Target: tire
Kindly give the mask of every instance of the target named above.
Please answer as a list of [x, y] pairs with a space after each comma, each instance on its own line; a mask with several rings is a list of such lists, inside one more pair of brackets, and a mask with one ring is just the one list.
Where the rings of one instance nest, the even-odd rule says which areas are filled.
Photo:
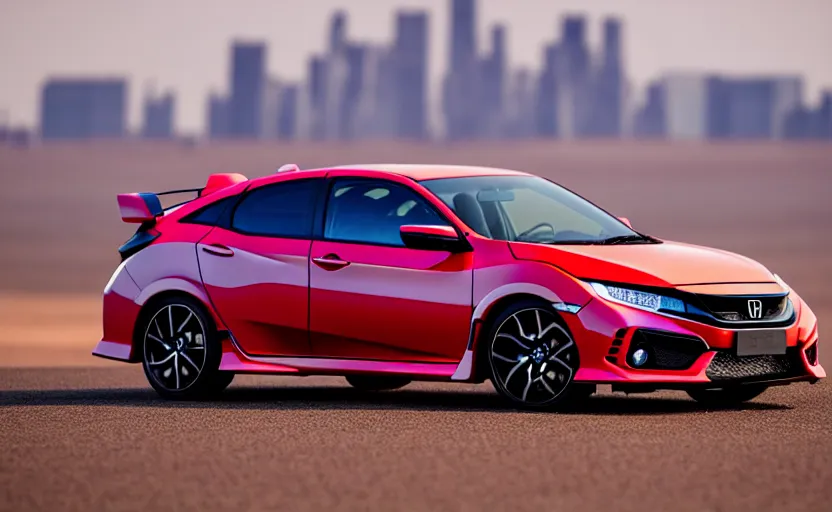
[[385, 391], [399, 389], [411, 383], [411, 380], [404, 377], [392, 376], [362, 375], [350, 375], [345, 377], [348, 383], [355, 388], [364, 391]]
[[686, 391], [691, 398], [704, 405], [711, 407], [732, 407], [751, 400], [761, 395], [769, 387], [762, 384], [749, 384], [740, 386], [714, 389], [690, 389]]
[[543, 301], [523, 300], [510, 305], [490, 322], [481, 346], [491, 371], [491, 380], [498, 393], [520, 408], [541, 409], [555, 409], [574, 405], [594, 392], [594, 386], [574, 383], [574, 377], [579, 367], [579, 356], [577, 346], [566, 326], [556, 311]]
[[140, 330], [143, 368], [149, 383], [160, 396], [167, 399], [188, 400], [213, 398], [223, 391], [233, 380], [235, 374], [220, 371], [221, 343], [213, 321], [199, 302], [189, 297], [178, 296], [166, 298], [152, 304], [144, 317], [145, 321]]

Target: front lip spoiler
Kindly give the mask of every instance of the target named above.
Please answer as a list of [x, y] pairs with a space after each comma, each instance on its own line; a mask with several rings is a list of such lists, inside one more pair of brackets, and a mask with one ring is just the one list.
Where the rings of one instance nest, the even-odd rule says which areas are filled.
[[761, 379], [739, 379], [735, 381], [709, 382], [692, 382], [688, 383], [678, 382], [628, 382], [624, 381], [604, 382], [595, 382], [592, 384], [605, 385], [611, 385], [614, 391], [619, 391], [627, 393], [634, 393], [651, 392], [661, 390], [677, 390], [682, 391], [692, 389], [720, 389], [728, 387], [737, 387], [763, 384], [771, 387], [788, 385], [801, 382], [807, 382], [814, 385], [822, 379], [811, 375], [800, 375], [791, 377], [781, 378], [777, 378], [769, 380]]

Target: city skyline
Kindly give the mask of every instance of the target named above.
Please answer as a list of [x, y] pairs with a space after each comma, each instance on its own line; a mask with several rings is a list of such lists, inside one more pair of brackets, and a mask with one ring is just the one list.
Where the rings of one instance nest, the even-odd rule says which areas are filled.
[[[228, 45], [231, 40], [263, 40], [269, 49], [265, 66], [269, 73], [282, 79], [305, 79], [305, 62], [309, 55], [326, 50], [329, 15], [342, 3], [326, 0], [315, 0], [293, 15], [274, 2], [247, 1], [234, 8], [230, 4], [214, 5], [215, 9], [193, 12], [189, 2], [143, 2], [140, 8], [119, 2], [102, 3], [97, 0], [73, 1], [74, 11], [96, 8], [96, 20], [106, 20], [120, 35], [109, 45], [101, 45], [102, 30], [83, 24], [64, 24], [46, 40], [64, 39], [68, 42], [45, 53], [46, 41], [31, 46], [32, 52], [10, 52], [15, 37], [22, 39], [21, 24], [32, 39], [70, 15], [61, 4], [30, 5], [19, 2], [8, 5], [1, 37], [7, 50], [0, 57], [5, 69], [19, 69], [0, 90], [0, 122], [5, 110], [10, 123], [36, 126], [38, 93], [47, 76], [102, 76], [125, 75], [129, 78], [130, 97], [128, 125], [132, 133], [139, 131], [146, 85], [154, 81], [158, 90], [176, 93], [176, 131], [204, 134], [204, 101], [210, 91], [228, 93], [224, 80], [228, 71]], [[479, 48], [488, 48], [491, 26], [497, 21], [505, 24], [508, 65], [540, 71], [541, 50], [548, 41], [559, 37], [561, 18], [569, 13], [585, 13], [588, 17], [590, 45], [598, 48], [603, 16], [620, 15], [625, 25], [623, 60], [637, 97], [642, 98], [649, 82], [667, 71], [683, 70], [728, 72], [739, 74], [797, 73], [805, 77], [805, 97], [810, 105], [815, 105], [820, 90], [832, 83], [822, 49], [830, 47], [830, 31], [823, 31], [824, 12], [832, 12], [832, 3], [805, 1], [799, 10], [787, 9], [784, 2], [734, 0], [717, 9], [714, 2], [699, 2], [695, 9], [675, 9], [675, 16], [659, 21], [650, 17], [670, 16], [667, 6], [659, 2], [599, 1], [586, 5], [582, 2], [521, 2], [538, 13], [531, 18], [499, 1], [480, 0], [476, 30]], [[349, 39], [393, 45], [394, 10], [424, 10], [429, 14], [428, 42], [430, 123], [434, 126], [441, 101], [441, 81], [447, 67], [448, 15], [445, 0], [374, 2], [349, 2], [347, 30]], [[124, 21], [124, 16], [137, 20], [136, 26], [155, 18], [157, 35], [145, 42], [146, 49], [122, 52], [136, 57], [131, 65], [111, 55], [135, 45], [137, 29]], [[188, 16], [204, 22], [199, 31], [179, 31], [179, 39], [207, 43], [194, 50], [192, 42], [171, 42], [171, 24]], [[271, 31], [264, 30], [262, 16], [269, 12], [276, 13], [276, 19], [291, 20], [291, 30], [281, 29], [279, 22]], [[760, 27], [777, 18], [781, 37], [762, 37]], [[724, 44], [726, 31], [734, 41], [719, 52], [707, 51], [708, 46]], [[657, 33], [666, 35], [661, 45], [643, 45]], [[754, 16], [743, 21], [743, 9], [754, 3]], [[664, 65], [662, 54], [670, 49], [676, 58]], [[55, 69], [41, 71], [58, 57], [62, 63]], [[250, 23], [239, 23], [240, 12], [245, 13]], [[187, 49], [187, 65], [182, 65], [182, 48]], [[706, 31], [701, 18], [711, 18]], [[170, 51], [153, 50], [161, 44]], [[217, 17], [230, 19], [218, 24]], [[27, 81], [30, 89], [20, 92]], [[665, 30], [673, 26], [675, 35]], [[86, 57], [76, 55], [86, 49]]]
[[[208, 139], [341, 141], [374, 139], [449, 140], [542, 138], [557, 139], [615, 138], [721, 139], [832, 139], [832, 90], [824, 91], [816, 108], [805, 97], [805, 78], [799, 74], [744, 75], [708, 73], [665, 73], [650, 82], [645, 100], [639, 103], [623, 60], [624, 24], [616, 15], [603, 17], [601, 45], [593, 47], [588, 36], [593, 24], [585, 15], [565, 15], [560, 18], [559, 37], [543, 42], [540, 71], [512, 67], [507, 58], [505, 24], [491, 24], [489, 44], [481, 45], [477, 38], [480, 0], [446, 0], [451, 22], [447, 50], [448, 68], [440, 85], [441, 130], [430, 123], [428, 86], [430, 15], [425, 11], [397, 10], [394, 42], [380, 45], [350, 38], [347, 11], [337, 9], [329, 17], [326, 50], [308, 55], [306, 76], [296, 83], [276, 76], [267, 66], [268, 43], [232, 41], [225, 92], [212, 92], [205, 103], [206, 125], [202, 132]], [[129, 88], [128, 79], [113, 80], [53, 78], [42, 88], [40, 134], [45, 139], [123, 138], [130, 133], [125, 110]], [[154, 92], [145, 101], [142, 137], [170, 138], [175, 131], [175, 96], [169, 93], [159, 99]]]

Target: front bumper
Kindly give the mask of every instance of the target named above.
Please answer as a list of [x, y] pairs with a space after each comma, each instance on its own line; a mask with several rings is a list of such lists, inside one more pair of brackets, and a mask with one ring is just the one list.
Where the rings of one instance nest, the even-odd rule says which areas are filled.
[[[787, 353], [783, 355], [736, 357], [735, 344], [736, 331], [633, 308], [597, 298], [590, 301], [577, 315], [564, 315], [579, 348], [580, 364], [575, 380], [603, 384], [641, 384], [669, 388], [706, 385], [713, 387], [753, 382], [764, 382], [774, 384], [801, 381], [815, 381], [827, 376], [818, 359], [818, 338], [817, 321], [812, 311], [795, 294], [796, 319], [793, 325], [786, 327]], [[638, 337], [645, 333], [663, 335], [669, 342], [665, 360], [670, 362], [662, 368], [635, 368], [629, 365], [627, 355]], [[673, 336], [689, 346], [682, 353], [673, 351]]]

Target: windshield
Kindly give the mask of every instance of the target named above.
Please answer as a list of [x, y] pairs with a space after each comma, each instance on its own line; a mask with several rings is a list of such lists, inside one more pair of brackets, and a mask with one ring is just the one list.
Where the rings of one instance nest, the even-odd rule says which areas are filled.
[[452, 178], [427, 180], [421, 183], [452, 209], [463, 222], [480, 235], [493, 239], [539, 243], [558, 244], [648, 243], [657, 241], [633, 231], [622, 222], [579, 196], [545, 179], [534, 176], [482, 176], [478, 177]]

